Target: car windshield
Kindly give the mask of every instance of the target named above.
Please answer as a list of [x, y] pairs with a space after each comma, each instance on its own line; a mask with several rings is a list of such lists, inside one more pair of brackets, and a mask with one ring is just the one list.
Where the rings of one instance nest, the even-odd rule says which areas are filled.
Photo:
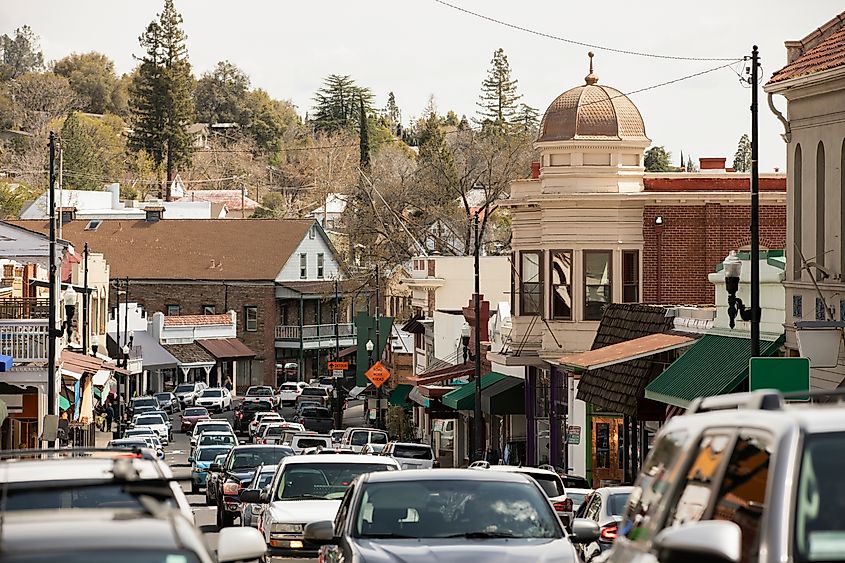
[[322, 408], [312, 407], [302, 409], [301, 413], [303, 417], [323, 419], [324, 418], [331, 418], [330, 414], [327, 408]]
[[842, 478], [842, 469], [845, 465], [845, 433], [810, 434], [805, 441], [796, 498], [794, 526], [795, 547], [798, 561], [842, 561], [845, 557], [845, 513], [842, 509], [845, 504], [845, 482]]
[[212, 398], [221, 397], [222, 395], [222, 391], [220, 390], [205, 390], [201, 393], [201, 397], [208, 397]]
[[606, 505], [606, 508], [609, 514], [613, 516], [620, 516], [624, 514], [629, 494], [627, 493], [617, 493], [609, 495]]
[[176, 393], [184, 393], [193, 392], [195, 388], [193, 384], [182, 384], [178, 386], [177, 386], [175, 390]]
[[315, 463], [290, 464], [282, 473], [276, 493], [276, 500], [338, 499], [342, 498], [351, 482], [361, 474], [389, 470], [393, 467], [385, 464], [367, 463]]
[[[93, 486], [69, 486], [56, 489], [52, 488], [43, 490], [29, 489], [17, 490], [11, 489], [7, 492], [4, 501], [4, 509], [8, 511], [37, 510], [70, 509], [74, 508], [81, 509], [144, 509], [143, 505], [139, 502], [140, 491], [136, 492], [131, 484], [116, 485], [111, 483]], [[158, 497], [160, 494], [172, 506], [172, 493], [169, 488], [158, 485], [154, 487]], [[2, 560], [6, 561], [5, 553]]]
[[199, 441], [199, 445], [232, 445], [236, 442], [234, 436], [227, 434], [204, 434]]
[[259, 448], [244, 449], [237, 451], [230, 458], [228, 466], [228, 470], [242, 470], [254, 468], [260, 465], [277, 465], [281, 459], [291, 454], [291, 450], [284, 448], [273, 448], [263, 447]]
[[230, 448], [226, 447], [206, 447], [199, 450], [197, 456], [197, 461], [212, 461], [219, 455], [224, 454], [228, 452]]
[[359, 537], [382, 538], [559, 538], [563, 535], [559, 522], [548, 501], [536, 488], [526, 483], [506, 481], [432, 479], [409, 481], [402, 480], [366, 484], [355, 518], [355, 534]]
[[411, 459], [427, 460], [431, 460], [433, 456], [430, 447], [425, 446], [395, 445], [392, 455], [396, 457]]
[[328, 393], [325, 389], [312, 387], [307, 387], [302, 390], [302, 395], [309, 396], [324, 396]]
[[136, 425], [140, 426], [153, 425], [160, 425], [164, 423], [159, 416], [141, 416], [136, 420]]
[[540, 486], [548, 497], [556, 497], [566, 494], [560, 480], [557, 476], [544, 474], [528, 473], [528, 475], [534, 479]]
[[252, 388], [247, 391], [247, 396], [272, 396], [272, 390], [268, 388]]
[[204, 425], [200, 426], [198, 432], [200, 435], [206, 432], [232, 432], [230, 425], [227, 423], [220, 423], [218, 424], [212, 424]]
[[326, 438], [298, 438], [296, 443], [296, 447], [303, 448], [309, 448], [321, 446], [326, 447], [330, 447], [330, 439]]
[[160, 393], [155, 395], [155, 398], [160, 401], [168, 401], [172, 398], [171, 397], [170, 393]]
[[186, 417], [206, 416], [210, 413], [204, 408], [189, 408], [185, 410], [184, 415]]
[[[175, 550], [140, 549], [135, 547], [123, 549], [119, 548], [103, 548], [99, 549], [87, 547], [83, 549], [62, 550], [61, 559], [63, 563], [111, 563], [115, 561], [121, 561], [121, 563], [200, 563], [195, 553], [189, 551]], [[42, 553], [35, 547], [31, 553], [4, 554], [4, 563], [34, 563], [55, 557], [52, 552]]]

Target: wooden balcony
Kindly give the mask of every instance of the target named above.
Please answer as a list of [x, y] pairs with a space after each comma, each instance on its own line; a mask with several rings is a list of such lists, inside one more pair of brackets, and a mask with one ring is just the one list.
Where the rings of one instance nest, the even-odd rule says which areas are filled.
[[48, 319], [0, 319], [0, 354], [12, 356], [15, 362], [46, 362], [48, 357]]
[[49, 315], [49, 299], [45, 298], [6, 298], [0, 300], [0, 319], [47, 319]]
[[357, 332], [353, 323], [342, 323], [337, 326], [338, 330], [335, 334], [335, 324], [307, 325], [282, 325], [276, 326], [275, 331], [276, 346], [282, 348], [298, 348], [301, 341], [303, 349], [327, 348], [334, 347], [338, 339], [341, 346], [349, 346], [355, 343]]

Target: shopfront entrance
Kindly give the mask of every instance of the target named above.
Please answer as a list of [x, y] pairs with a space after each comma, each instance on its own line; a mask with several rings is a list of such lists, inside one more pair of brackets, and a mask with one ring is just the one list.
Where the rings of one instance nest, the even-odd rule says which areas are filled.
[[621, 437], [624, 433], [623, 421], [622, 417], [594, 416], [592, 420], [592, 483], [594, 487], [608, 486], [620, 484], [623, 479], [624, 472]]

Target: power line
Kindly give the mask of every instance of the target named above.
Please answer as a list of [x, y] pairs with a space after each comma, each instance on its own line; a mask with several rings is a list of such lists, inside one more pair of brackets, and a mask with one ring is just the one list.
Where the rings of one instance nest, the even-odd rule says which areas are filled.
[[546, 38], [555, 40], [574, 45], [600, 50], [622, 54], [660, 59], [673, 60], [696, 61], [736, 61], [736, 58], [701, 57], [697, 57], [666, 55], [609, 47], [575, 40], [539, 31], [514, 24], [501, 20], [476, 12], [469, 10], [442, 0], [433, 0], [434, 2], [469, 15], [513, 29]]

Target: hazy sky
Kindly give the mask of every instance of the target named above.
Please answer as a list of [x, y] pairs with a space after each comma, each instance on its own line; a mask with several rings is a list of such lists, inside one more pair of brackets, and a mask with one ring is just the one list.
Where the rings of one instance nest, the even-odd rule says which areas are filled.
[[[184, 18], [191, 62], [197, 75], [210, 70], [218, 60], [229, 59], [248, 73], [253, 85], [268, 90], [273, 97], [291, 99], [303, 114], [311, 108], [313, 93], [329, 73], [348, 74], [375, 92], [377, 105], [384, 106], [389, 91], [394, 91], [405, 121], [420, 114], [432, 93], [441, 112], [452, 110], [470, 116], [475, 112], [478, 92], [495, 48], [504, 47], [525, 102], [543, 111], [560, 92], [582, 83], [587, 71], [587, 48], [531, 35], [466, 15], [430, 0], [289, 1], [285, 0], [175, 0]], [[579, 41], [628, 50], [697, 57], [743, 57], [756, 42], [760, 47], [765, 80], [786, 61], [783, 41], [802, 38], [843, 10], [842, 0], [761, 0], [653, 1], [612, 0], [589, 2], [538, 0], [450, 0], [457, 5], [511, 23]], [[647, 133], [654, 143], [667, 146], [676, 164], [680, 152], [698, 156], [733, 156], [739, 136], [750, 129], [749, 90], [742, 88], [734, 71], [723, 69], [700, 77], [631, 96], [644, 117]], [[101, 51], [115, 61], [118, 72], [129, 72], [140, 49], [136, 38], [162, 8], [163, 0], [0, 0], [0, 34], [27, 23], [40, 36], [46, 60], [55, 60], [72, 52]], [[601, 83], [629, 92], [707, 69], [724, 63], [660, 60], [596, 50], [595, 71]], [[780, 125], [768, 109], [761, 89], [761, 171], [769, 171], [785, 162]]]

